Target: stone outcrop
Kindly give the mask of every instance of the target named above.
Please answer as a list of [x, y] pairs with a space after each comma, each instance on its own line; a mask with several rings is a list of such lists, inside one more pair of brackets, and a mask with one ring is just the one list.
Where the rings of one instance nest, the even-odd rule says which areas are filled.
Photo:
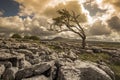
[[[58, 79], [59, 80], [114, 80], [113, 75], [114, 77], [114, 73], [110, 70], [110, 68], [107, 69], [109, 73], [109, 74], [106, 73], [107, 72], [102, 69], [98, 67], [98, 64], [90, 62], [85, 62], [78, 60], [73, 63], [69, 62], [67, 62], [65, 61], [58, 65], [63, 65], [59, 68]], [[109, 75], [110, 74], [111, 74], [111, 76]]]
[[[9, 39], [5, 41], [0, 41], [0, 79], [7, 80], [115, 80], [114, 75], [114, 73], [107, 65], [94, 63], [86, 61], [82, 61], [79, 59], [77, 54], [80, 53], [91, 53], [89, 54], [96, 53], [105, 52], [111, 55], [110, 51], [107, 51], [104, 49], [93, 47], [95, 48], [85, 50], [81, 49], [78, 48], [80, 47], [74, 47], [73, 45], [60, 43], [59, 44], [57, 43], [54, 44], [48, 43], [50, 45], [55, 45], [56, 49], [60, 48], [64, 50], [59, 52], [58, 52], [51, 49], [41, 44], [39, 45], [35, 43], [26, 43], [22, 41], [10, 40]], [[112, 56], [117, 58], [120, 56], [116, 54]], [[67, 46], [66, 48], [62, 46]]]

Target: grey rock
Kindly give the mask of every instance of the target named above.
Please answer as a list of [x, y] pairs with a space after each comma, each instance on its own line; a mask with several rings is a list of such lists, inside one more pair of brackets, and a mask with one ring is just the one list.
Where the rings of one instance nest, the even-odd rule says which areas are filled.
[[5, 70], [5, 66], [0, 64], [0, 79], [1, 77], [1, 76], [4, 72]]
[[88, 49], [87, 51], [86, 49], [86, 53], [88, 53], [93, 54], [93, 50]]
[[101, 53], [102, 52], [102, 48], [100, 47], [95, 46], [93, 47], [92, 48], [93, 52], [96, 53]]
[[33, 69], [31, 68], [27, 68], [25, 69], [20, 70], [16, 73], [15, 77], [15, 80], [20, 80], [24, 78], [31, 77], [33, 74]]
[[7, 68], [3, 74], [2, 77], [3, 80], [14, 80], [15, 79], [15, 75], [18, 70], [18, 68], [14, 67], [10, 68]]
[[[54, 62], [42, 62], [44, 63], [40, 63], [32, 66], [32, 67], [19, 70], [16, 74], [16, 76], [15, 80], [20, 80], [24, 78], [28, 78], [33, 76], [36, 75], [40, 75], [45, 72], [50, 70], [51, 68], [54, 64]], [[49, 73], [50, 73], [50, 72], [49, 71]]]
[[112, 77], [108, 75], [104, 70], [99, 68], [97, 65], [97, 64], [90, 62], [85, 62], [77, 60], [78, 61], [76, 61], [73, 63], [68, 62], [64, 62], [61, 64], [59, 65], [62, 65], [60, 68], [58, 75], [59, 74], [58, 80], [114, 80], [111, 78]]
[[15, 52], [21, 53], [25, 54], [24, 55], [29, 57], [33, 59], [34, 57], [33, 53], [29, 50], [25, 49], [19, 49]]
[[9, 53], [11, 51], [8, 49], [0, 49], [0, 52]]
[[8, 62], [12, 63], [13, 68], [14, 67], [18, 67], [19, 65], [19, 61], [24, 58], [24, 55], [22, 54], [16, 54], [6, 53], [2, 53], [1, 51], [0, 56], [1, 54], [0, 59], [0, 60], [2, 63], [6, 62], [4, 63]]
[[24, 68], [28, 68], [32, 66], [31, 63], [24, 59], [22, 60], [21, 61], [19, 66], [21, 68], [19, 69]]
[[112, 79], [113, 80], [115, 80], [115, 76], [113, 75], [115, 75], [113, 71], [106, 65], [104, 65], [98, 64], [98, 67], [107, 73]]
[[[35, 58], [37, 59], [31, 59], [33, 60], [29, 59], [29, 61], [32, 65], [39, 64], [41, 60], [40, 58]], [[43, 60], [42, 59], [42, 61], [43, 61]]]
[[39, 75], [41, 76], [35, 76], [30, 78], [22, 79], [23, 80], [51, 80], [43, 75]]

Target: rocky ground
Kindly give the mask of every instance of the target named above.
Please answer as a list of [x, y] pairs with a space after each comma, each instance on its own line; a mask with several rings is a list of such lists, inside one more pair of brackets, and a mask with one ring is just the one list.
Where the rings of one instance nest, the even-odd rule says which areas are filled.
[[103, 60], [99, 60], [96, 62], [92, 62], [88, 60], [89, 61], [82, 60], [82, 58], [80, 57], [78, 57], [84, 53], [86, 53], [92, 55], [100, 53], [105, 53], [111, 56], [111, 63], [113, 60], [114, 64], [115, 62], [119, 64], [120, 62], [120, 50], [118, 49], [106, 49], [98, 47], [89, 47], [85, 49], [81, 49], [80, 47], [73, 45], [65, 43], [44, 42], [24, 41], [12, 39], [1, 39], [0, 42], [0, 74], [1, 80], [115, 80], [115, 74], [113, 70], [110, 70], [112, 69], [108, 67], [107, 62], [101, 61]]

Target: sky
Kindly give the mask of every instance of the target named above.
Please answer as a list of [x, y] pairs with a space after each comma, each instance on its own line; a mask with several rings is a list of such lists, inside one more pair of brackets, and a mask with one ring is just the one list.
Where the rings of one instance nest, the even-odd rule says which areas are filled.
[[50, 22], [52, 18], [57, 17], [58, 15], [56, 12], [57, 10], [62, 9], [67, 9], [68, 11], [72, 11], [72, 10], [76, 13], [81, 15], [80, 17], [83, 21], [80, 23], [84, 29], [86, 33], [87, 39], [90, 40], [110, 41], [120, 42], [120, 0], [0, 0], [0, 36], [3, 37], [9, 36], [13, 34], [14, 33], [18, 33], [22, 35], [36, 35], [41, 37], [42, 38], [50, 38], [60, 36], [70, 38], [79, 38], [79, 36], [71, 32], [63, 32], [58, 34], [58, 33], [48, 31], [49, 24], [47, 23]]

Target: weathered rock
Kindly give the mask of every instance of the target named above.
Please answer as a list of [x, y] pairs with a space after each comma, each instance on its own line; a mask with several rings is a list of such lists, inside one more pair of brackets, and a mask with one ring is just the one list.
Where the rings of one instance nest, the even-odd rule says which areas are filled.
[[38, 51], [38, 47], [31, 47], [28, 49], [34, 53], [36, 53]]
[[40, 76], [35, 76], [30, 78], [22, 79], [23, 80], [51, 80], [43, 75]]
[[73, 62], [75, 63], [65, 62], [59, 65], [62, 65], [59, 70], [58, 76], [58, 80], [113, 80], [110, 75], [106, 73], [103, 69], [100, 69], [99, 66], [98, 68], [96, 64], [89, 62], [84, 62], [77, 60], [78, 61]]
[[33, 60], [29, 59], [29, 61], [32, 65], [39, 64], [41, 60], [40, 58], [35, 58], [37, 59], [31, 59]]
[[71, 50], [70, 50], [66, 56], [72, 60], [73, 60], [73, 61], [77, 59], [78, 56]]
[[0, 63], [4, 64], [5, 68], [11, 68], [12, 67], [12, 63], [10, 62], [2, 62]]
[[50, 70], [52, 67], [53, 65], [54, 67], [54, 62], [52, 61], [50, 62], [48, 62], [44, 63], [46, 62], [34, 65], [33, 69], [34, 71], [34, 75], [39, 75], [45, 72], [46, 71]]
[[9, 53], [11, 51], [8, 49], [0, 49], [0, 52]]
[[27, 68], [25, 69], [20, 70], [16, 73], [15, 77], [15, 80], [20, 80], [24, 78], [31, 77], [33, 74], [33, 69], [31, 68]]
[[18, 70], [18, 68], [17, 67], [13, 67], [11, 68], [7, 68], [3, 74], [2, 77], [3, 80], [14, 80], [15, 79], [15, 75]]
[[57, 60], [58, 58], [58, 54], [54, 52], [50, 55], [49, 54], [49, 59], [52, 60]]
[[0, 48], [8, 49], [9, 47], [9, 46], [6, 41], [2, 41], [0, 44]]
[[19, 49], [28, 49], [29, 44], [26, 43], [22, 43], [24, 44], [19, 45]]
[[50, 61], [50, 54], [47, 53], [49, 52], [43, 51], [36, 53], [39, 54], [39, 57], [42, 61], [47, 62], [45, 61]]
[[34, 57], [33, 53], [29, 50], [23, 49], [19, 49], [15, 52], [22, 53], [26, 56], [30, 57], [32, 60]]
[[112, 56], [119, 56], [119, 54], [117, 54], [116, 50], [110, 50], [102, 49], [102, 52], [105, 53], [106, 53]]
[[23, 61], [22, 59], [19, 66], [20, 70], [22, 68], [28, 68], [32, 66], [31, 63], [23, 59]]
[[93, 50], [86, 50], [86, 54], [87, 53], [93, 54]]
[[4, 53], [0, 53], [0, 61], [5, 62], [11, 62], [12, 64], [12, 66], [17, 67], [19, 66], [19, 60], [25, 57], [23, 56], [25, 55], [20, 54], [16, 54]]
[[[0, 64], [2, 64], [2, 66], [0, 66], [0, 75], [2, 75], [3, 80], [11, 80], [9, 79], [16, 80], [114, 80], [114, 74], [111, 70], [110, 68], [105, 65], [101, 64], [97, 64], [90, 62], [85, 62], [78, 60], [77, 59], [77, 54], [82, 53], [99, 53], [103, 52], [110, 54], [112, 58], [111, 61], [116, 62], [120, 62], [119, 57], [120, 59], [120, 54], [117, 54], [120, 52], [116, 49], [112, 50], [106, 50], [98, 47], [94, 47], [85, 49], [79, 49], [81, 48], [77, 45], [79, 44], [74, 45], [69, 43], [57, 42], [47, 42], [46, 45], [48, 45], [52, 46], [56, 49], [55, 51], [47, 47], [48, 46], [39, 45], [36, 43], [26, 43], [21, 40], [15, 41], [9, 41], [11, 40], [4, 41], [3, 39], [3, 42], [0, 42]], [[15, 66], [19, 68], [21, 69], [19, 71], [16, 69], [11, 66]], [[63, 52], [59, 52], [59, 50], [57, 52], [57, 49], [61, 49], [63, 50]], [[56, 62], [55, 64], [54, 61], [53, 61], [50, 60], [55, 60]], [[5, 69], [6, 67], [6, 71]]]
[[101, 53], [102, 52], [102, 48], [94, 46], [95, 47], [92, 47], [93, 52], [96, 53]]
[[115, 75], [113, 71], [106, 65], [104, 65], [98, 64], [98, 67], [107, 73], [112, 79], [113, 80], [115, 80], [115, 76], [113, 75]]
[[1, 77], [1, 76], [5, 70], [5, 66], [0, 64], [0, 79]]
[[42, 73], [46, 73], [45, 72], [50, 70], [54, 63], [52, 62], [42, 62], [44, 63], [40, 63], [32, 66], [33, 67], [23, 69], [18, 71], [16, 74], [16, 76], [15, 80], [20, 80], [24, 78], [28, 78], [33, 76], [36, 75], [41, 75]]

